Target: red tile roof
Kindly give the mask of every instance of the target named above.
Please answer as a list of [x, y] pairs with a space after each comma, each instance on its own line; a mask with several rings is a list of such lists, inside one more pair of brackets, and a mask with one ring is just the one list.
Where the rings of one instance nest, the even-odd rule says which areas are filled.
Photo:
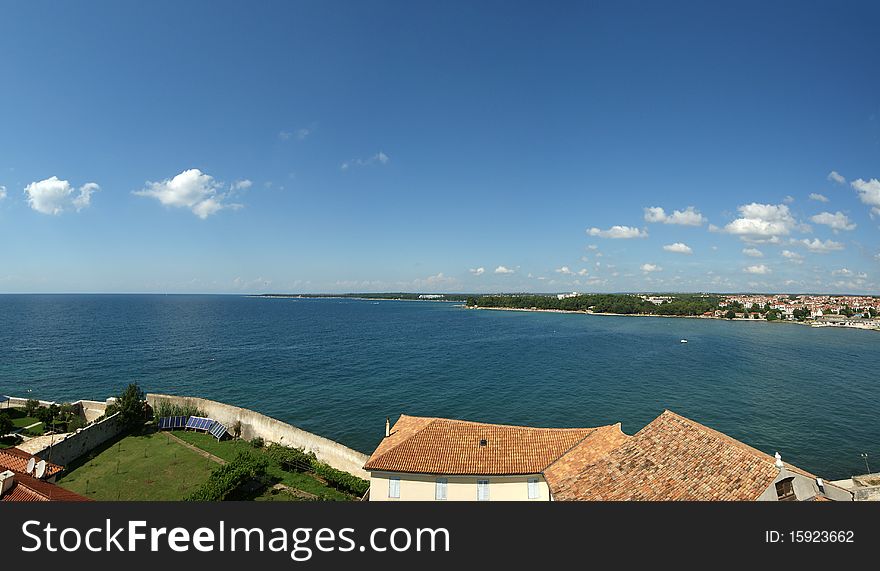
[[80, 495], [65, 489], [55, 484], [34, 478], [25, 474], [16, 473], [14, 476], [14, 483], [12, 488], [0, 498], [0, 501], [64, 501], [68, 502], [73, 501], [92, 501], [91, 499]]
[[456, 475], [507, 475], [540, 473], [564, 454], [596, 431], [615, 428], [542, 428], [489, 424], [459, 420], [401, 415], [388, 437], [383, 440], [365, 465], [365, 469], [397, 472]]
[[[721, 433], [667, 410], [632, 437], [573, 476], [558, 479], [550, 485], [553, 498], [559, 500], [756, 500], [773, 482], [779, 473], [773, 457]], [[786, 468], [809, 477], [813, 475], [786, 464]]]
[[[26, 473], [26, 466], [29, 460], [33, 455], [14, 447], [10, 448], [0, 449], [0, 471], [5, 470], [10, 470], [17, 473]], [[51, 463], [47, 463], [46, 472], [44, 477], [48, 478], [55, 475], [63, 470], [62, 466]], [[38, 463], [40, 458], [35, 458]]]

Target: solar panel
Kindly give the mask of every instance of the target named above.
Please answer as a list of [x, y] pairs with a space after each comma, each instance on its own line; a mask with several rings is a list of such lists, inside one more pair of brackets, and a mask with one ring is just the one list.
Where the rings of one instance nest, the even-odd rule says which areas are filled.
[[171, 419], [168, 417], [163, 417], [159, 419], [158, 424], [158, 428], [161, 429], [159, 430], [168, 428], [168, 421]]
[[220, 423], [215, 421], [210, 428], [209, 432], [215, 437], [219, 440], [227, 433], [227, 429], [224, 425]]
[[174, 428], [184, 428], [186, 425], [189, 419], [189, 417], [185, 416], [177, 416], [179, 417], [174, 417], [174, 422], [173, 424]]

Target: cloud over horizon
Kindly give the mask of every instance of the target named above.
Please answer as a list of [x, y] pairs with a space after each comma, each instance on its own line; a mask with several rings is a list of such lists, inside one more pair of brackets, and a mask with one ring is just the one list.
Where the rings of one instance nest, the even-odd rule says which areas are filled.
[[90, 205], [92, 194], [100, 189], [99, 185], [93, 182], [87, 183], [79, 187], [78, 191], [66, 180], [60, 180], [56, 175], [40, 181], [32, 182], [25, 187], [24, 191], [27, 196], [27, 202], [32, 209], [43, 214], [56, 216], [71, 210], [78, 212]]
[[[224, 209], [237, 209], [243, 206], [239, 204], [225, 202], [229, 195], [221, 191], [223, 185], [219, 183], [211, 176], [198, 169], [188, 169], [176, 175], [170, 179], [166, 179], [159, 182], [147, 182], [144, 189], [137, 191], [132, 191], [134, 195], [156, 198], [163, 206], [177, 208], [186, 208], [202, 220]], [[250, 187], [250, 180], [245, 180], [233, 184], [230, 190], [236, 190]]]

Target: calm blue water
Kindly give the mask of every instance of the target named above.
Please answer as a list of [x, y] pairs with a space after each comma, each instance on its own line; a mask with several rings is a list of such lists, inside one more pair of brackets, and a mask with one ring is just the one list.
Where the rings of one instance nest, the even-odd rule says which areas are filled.
[[369, 453], [384, 433], [384, 418], [402, 413], [540, 426], [593, 426], [621, 421], [625, 432], [633, 433], [667, 408], [727, 433], [771, 454], [778, 449], [786, 460], [830, 478], [865, 472], [862, 451], [880, 468], [880, 402], [877, 389], [880, 366], [880, 333], [854, 330], [815, 329], [789, 324], [465, 310], [448, 303], [341, 300], [262, 299], [232, 296], [0, 295], [0, 394], [24, 395], [27, 388], [42, 399], [104, 399], [135, 380], [148, 391], [201, 396], [251, 408]]

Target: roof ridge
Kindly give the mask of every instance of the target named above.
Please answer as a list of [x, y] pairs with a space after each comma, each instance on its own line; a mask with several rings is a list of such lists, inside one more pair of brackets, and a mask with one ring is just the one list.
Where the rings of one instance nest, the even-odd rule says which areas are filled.
[[[668, 409], [665, 409], [658, 419], [664, 415], [668, 415], [677, 420], [683, 421], [714, 436], [718, 439], [733, 445], [745, 452], [748, 452], [757, 457], [763, 460], [767, 460], [775, 465], [775, 457], [766, 453], [724, 433], [709, 427], [689, 418]], [[657, 419], [645, 426], [642, 430], [646, 429], [657, 420]]]
[[[395, 427], [403, 417], [412, 418], [417, 418], [429, 420], [425, 425], [421, 427], [408, 437], [395, 444], [386, 450], [380, 455], [374, 458], [369, 458], [367, 462], [369, 464], [373, 464], [377, 462], [409, 440], [425, 430], [439, 419], [436, 417], [418, 417], [406, 415], [402, 413], [401, 414], [395, 423]], [[387, 438], [395, 433], [392, 430]]]
[[585, 440], [593, 435], [597, 432], [603, 429], [612, 429], [616, 427], [621, 433], [625, 435], [622, 430], [621, 421], [611, 425], [604, 425], [594, 428], [561, 454], [541, 471], [542, 475], [543, 475], [554, 465], [561, 460], [568, 454], [577, 447]]

